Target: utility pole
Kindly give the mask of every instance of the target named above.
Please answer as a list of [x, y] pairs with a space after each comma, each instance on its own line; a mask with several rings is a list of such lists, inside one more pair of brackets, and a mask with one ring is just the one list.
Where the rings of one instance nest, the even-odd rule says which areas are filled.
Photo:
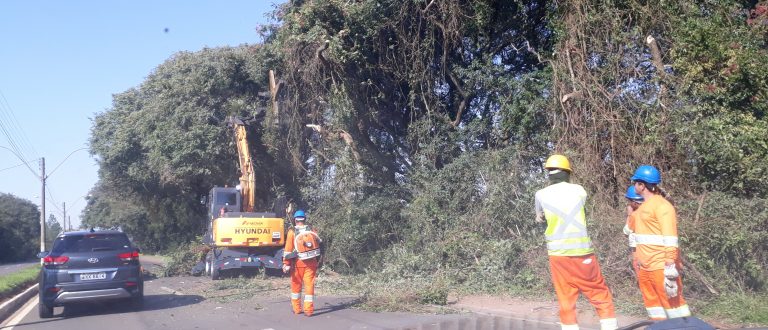
[[40, 224], [41, 228], [40, 252], [46, 251], [45, 247], [45, 243], [46, 221], [45, 216], [46, 212], [45, 207], [45, 183], [46, 179], [45, 164], [45, 160], [44, 156], [41, 160], [41, 181], [42, 185], [41, 192], [41, 220]]
[[68, 219], [69, 227], [69, 231], [72, 231], [71, 220], [71, 216], [69, 216]]
[[63, 217], [62, 221], [63, 223], [62, 232], [66, 231], [67, 218], [66, 211], [66, 203], [64, 202], [62, 202], [63, 206]]

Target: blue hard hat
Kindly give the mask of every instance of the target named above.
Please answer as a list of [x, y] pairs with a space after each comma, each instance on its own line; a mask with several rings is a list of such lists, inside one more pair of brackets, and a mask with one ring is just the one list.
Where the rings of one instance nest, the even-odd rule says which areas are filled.
[[302, 210], [298, 210], [293, 214], [294, 219], [298, 218], [302, 218], [299, 220], [303, 221], [306, 217], [305, 212]]
[[635, 202], [642, 203], [645, 199], [637, 193], [635, 189], [634, 185], [630, 185], [627, 189], [625, 196], [628, 199]]
[[642, 165], [637, 168], [634, 174], [631, 178], [632, 181], [640, 181], [651, 184], [657, 184], [661, 183], [661, 175], [659, 171], [654, 166], [648, 165]]

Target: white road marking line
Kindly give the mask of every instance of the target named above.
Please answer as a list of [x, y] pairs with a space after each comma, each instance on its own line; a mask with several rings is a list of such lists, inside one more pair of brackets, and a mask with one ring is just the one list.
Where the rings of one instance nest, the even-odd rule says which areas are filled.
[[32, 309], [37, 306], [38, 300], [38, 296], [35, 294], [34, 298], [29, 301], [19, 312], [15, 313], [14, 317], [5, 325], [5, 330], [13, 330], [14, 326], [18, 325], [27, 314], [29, 314]]

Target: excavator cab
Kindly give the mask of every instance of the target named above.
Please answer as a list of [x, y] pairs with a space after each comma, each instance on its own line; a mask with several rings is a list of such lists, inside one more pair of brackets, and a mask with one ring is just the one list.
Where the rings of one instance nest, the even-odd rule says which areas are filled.
[[241, 193], [237, 188], [231, 187], [215, 187], [211, 189], [209, 196], [209, 211], [210, 219], [212, 220], [219, 217], [228, 212], [241, 212], [242, 208], [241, 201]]

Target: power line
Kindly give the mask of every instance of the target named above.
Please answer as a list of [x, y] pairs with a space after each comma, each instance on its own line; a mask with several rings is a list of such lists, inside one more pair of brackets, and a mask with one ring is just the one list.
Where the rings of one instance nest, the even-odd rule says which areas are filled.
[[58, 212], [58, 213], [62, 215], [62, 219], [64, 215], [64, 213], [60, 207], [57, 205], [59, 204], [53, 196], [53, 194], [47, 182], [46, 181], [45, 187], [46, 185], [46, 193], [51, 200], [54, 207]]
[[[20, 160], [22, 161], [35, 177], [39, 179], [40, 177], [35, 170], [32, 169], [29, 165], [30, 162], [26, 161], [18, 152], [13, 150], [13, 149], [2, 146], [0, 146], [0, 148], [4, 149], [9, 151], [14, 155]], [[1, 125], [0, 129], [2, 129]]]
[[[16, 134], [13, 130], [14, 126], [19, 127], [18, 123], [15, 121], [15, 117], [2, 91], [0, 91], [0, 130], [6, 137], [11, 148], [11, 149], [5, 148], [10, 150], [23, 162], [27, 163], [28, 158], [17, 142]], [[28, 164], [27, 167], [32, 173], [36, 173]], [[29, 141], [22, 137], [22, 141]]]
[[9, 167], [1, 169], [0, 168], [0, 172], [7, 170], [8, 170], [18, 167], [25, 165], [27, 163], [22, 163], [18, 164], [14, 166]]
[[89, 149], [86, 147], [82, 147], [84, 148], [80, 148], [73, 151], [62, 160], [54, 169], [47, 174], [47, 177], [51, 176], [71, 155], [78, 151]]
[[[16, 135], [20, 136], [20, 144], [21, 148], [24, 153], [21, 155], [27, 156], [27, 158], [39, 158], [37, 153], [19, 124], [14, 112], [1, 89], [0, 91], [0, 100], [2, 101], [0, 104], [5, 104], [6, 111], [11, 130], [16, 129], [19, 133]], [[31, 150], [32, 157], [29, 157], [28, 150]]]

